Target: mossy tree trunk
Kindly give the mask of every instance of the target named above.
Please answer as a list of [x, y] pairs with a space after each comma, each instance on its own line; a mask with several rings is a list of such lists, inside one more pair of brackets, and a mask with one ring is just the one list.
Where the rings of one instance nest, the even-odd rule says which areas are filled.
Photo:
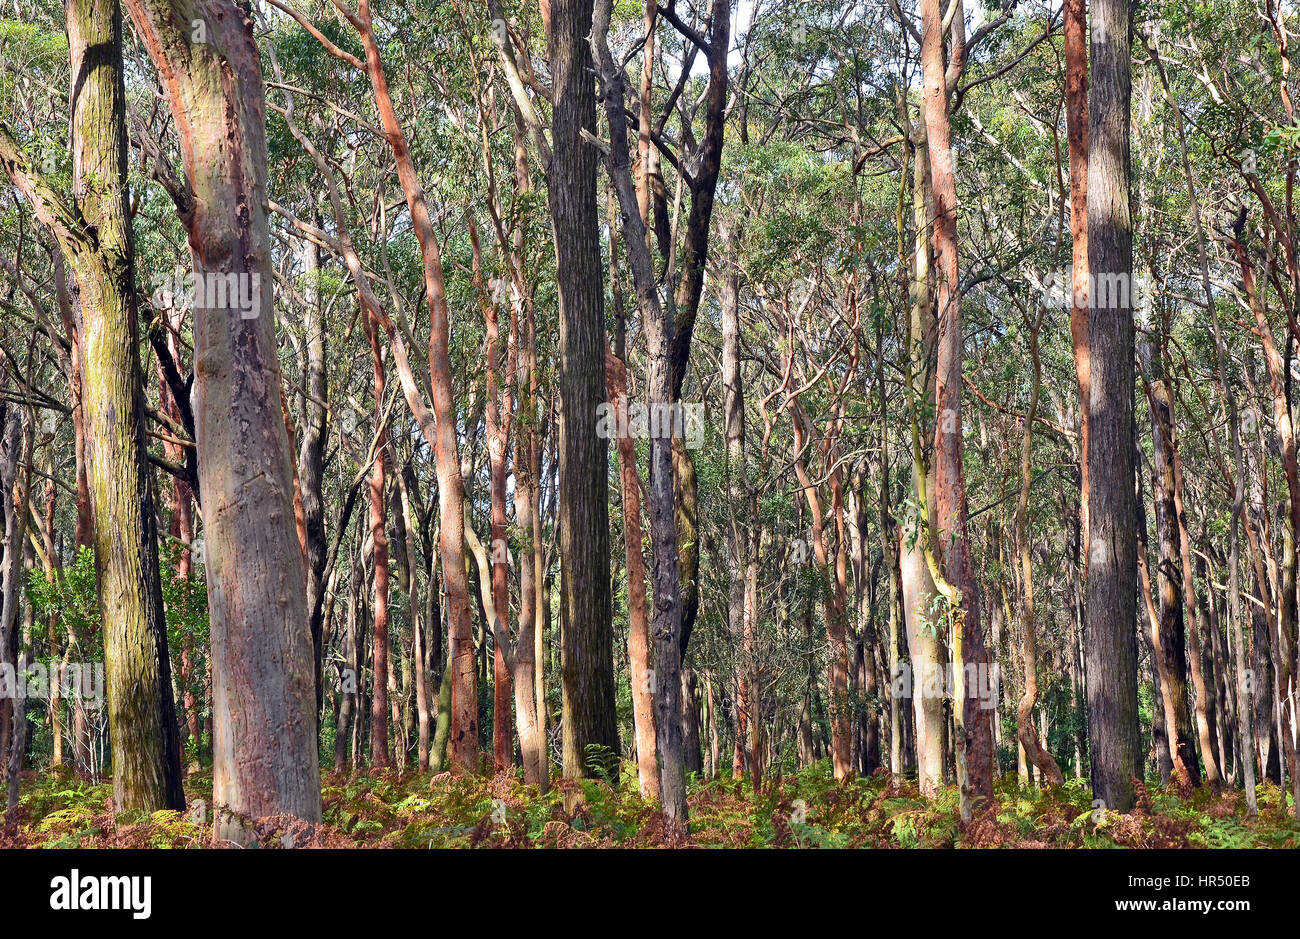
[[122, 16], [116, 0], [71, 0], [66, 8], [71, 68], [71, 125], [73, 148], [73, 205], [67, 206], [16, 150], [10, 137], [1, 143], [6, 171], [30, 198], [39, 218], [53, 230], [80, 288], [82, 405], [87, 469], [105, 644], [105, 663], [116, 810], [184, 809], [181, 763], [159, 570], [155, 506], [145, 438], [133, 242], [128, 206], [124, 83], [121, 50]]
[[133, 239], [128, 215], [126, 173], [125, 91], [121, 59], [121, 12], [116, 0], [73, 0], [66, 7], [72, 69], [72, 118], [74, 196], [79, 210], [99, 249], [93, 256], [75, 256], [71, 263], [81, 288], [85, 438], [105, 651], [115, 808], [184, 809], [179, 737], [173, 696], [159, 568], [154, 494], [147, 455], [135, 288]]

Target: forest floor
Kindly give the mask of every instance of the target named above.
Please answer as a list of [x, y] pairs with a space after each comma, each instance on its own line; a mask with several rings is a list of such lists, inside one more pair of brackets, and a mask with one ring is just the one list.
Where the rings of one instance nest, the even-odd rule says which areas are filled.
[[[970, 825], [960, 826], [956, 788], [946, 789], [937, 800], [922, 800], [913, 781], [881, 774], [842, 785], [835, 783], [825, 764], [767, 782], [757, 799], [748, 780], [719, 779], [690, 785], [691, 845], [715, 848], [899, 848], [992, 847], [1039, 848], [1189, 848], [1300, 847], [1300, 823], [1287, 815], [1284, 794], [1272, 783], [1259, 787], [1259, 816], [1246, 818], [1244, 794], [1231, 789], [1218, 796], [1203, 788], [1186, 797], [1151, 782], [1140, 788], [1138, 808], [1128, 814], [1094, 812], [1087, 781], [1071, 780], [1061, 787], [1021, 787], [1012, 773], [997, 784], [993, 801], [978, 807]], [[265, 847], [663, 847], [657, 806], [640, 798], [634, 776], [625, 776], [617, 789], [599, 780], [558, 781], [544, 797], [512, 776], [482, 777], [363, 771], [350, 775], [329, 773], [323, 780], [323, 824], [311, 832], [295, 819], [265, 819], [258, 825], [259, 841]], [[211, 773], [195, 773], [186, 781], [189, 811], [113, 816], [111, 782], [92, 785], [64, 770], [40, 775], [26, 773], [12, 825], [0, 826], [0, 847], [179, 848], [211, 846]]]

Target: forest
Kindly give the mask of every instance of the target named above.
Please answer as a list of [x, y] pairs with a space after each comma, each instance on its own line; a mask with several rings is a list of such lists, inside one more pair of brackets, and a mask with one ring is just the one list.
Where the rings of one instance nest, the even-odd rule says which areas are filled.
[[12, 0], [0, 21], [0, 848], [902, 847], [1300, 848], [1300, 584], [1300, 224], [1299, 7], [1286, 0]]

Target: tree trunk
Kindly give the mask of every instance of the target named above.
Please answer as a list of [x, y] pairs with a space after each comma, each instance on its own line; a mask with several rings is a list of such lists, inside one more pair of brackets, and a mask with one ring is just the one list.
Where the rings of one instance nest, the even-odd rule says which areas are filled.
[[1173, 421], [1172, 402], [1162, 366], [1152, 343], [1143, 340], [1140, 350], [1152, 427], [1153, 446], [1152, 487], [1158, 545], [1158, 630], [1153, 634], [1152, 641], [1162, 691], [1165, 724], [1175, 776], [1182, 787], [1199, 785], [1200, 779], [1187, 700], [1184, 614], [1178, 579], [1182, 564], [1178, 545], [1173, 458]]
[[1090, 425], [1090, 369], [1088, 292], [1089, 276], [1088, 247], [1088, 208], [1089, 134], [1087, 36], [1087, 0], [1065, 0], [1063, 29], [1065, 45], [1065, 89], [1070, 188], [1070, 220], [1072, 255], [1070, 326], [1080, 404], [1079, 443], [1081, 549], [1087, 555], [1089, 534], [1088, 513], [1090, 482], [1088, 468], [1088, 449]]
[[[934, 501], [946, 579], [956, 592], [954, 613], [953, 670], [955, 746], [959, 784], [963, 792], [963, 818], [969, 818], [969, 799], [992, 796], [992, 739], [977, 695], [966, 694], [966, 667], [987, 668], [988, 660], [980, 623], [978, 595], [967, 529], [968, 511], [964, 468], [961, 397], [964, 344], [962, 326], [957, 229], [957, 205], [949, 117], [949, 106], [940, 0], [922, 0], [923, 37], [922, 54], [925, 102], [924, 117], [935, 207], [933, 239], [936, 257], [938, 331], [935, 404], [937, 416], [934, 443]], [[955, 16], [952, 56], [961, 61], [958, 38], [962, 27]]]
[[[1089, 160], [1087, 184], [1088, 261], [1093, 290], [1089, 300], [1090, 395], [1089, 402], [1090, 439], [1086, 456], [1089, 477], [1086, 648], [1091, 774], [1094, 796], [1111, 810], [1128, 811], [1136, 800], [1132, 778], [1139, 761], [1135, 633], [1136, 565], [1133, 445], [1134, 331], [1130, 298], [1113, 287], [1131, 278], [1132, 241], [1130, 215], [1130, 109], [1131, 5], [1129, 0], [1093, 0], [1091, 31], [1092, 81], [1089, 106]], [[1107, 296], [1097, 296], [1103, 276], [1113, 286]]]
[[[523, 417], [516, 437], [514, 458], [516, 523], [523, 539], [519, 555], [519, 624], [514, 685], [515, 703], [526, 783], [538, 785], [543, 794], [549, 789], [549, 767], [544, 696], [541, 692], [543, 663], [541, 636], [543, 632], [541, 569], [545, 560], [541, 542], [538, 448], [538, 383], [536, 357], [536, 326], [532, 285], [525, 282], [520, 287], [523, 321], [520, 339], [518, 396]], [[516, 192], [521, 198], [533, 190], [522, 122], [516, 117], [515, 130]], [[521, 279], [526, 236], [522, 222], [516, 230], [514, 248], [517, 276]]]
[[145, 440], [144, 405], [138, 343], [133, 237], [128, 212], [124, 81], [121, 60], [121, 11], [113, 0], [69, 2], [67, 12], [72, 81], [73, 194], [76, 208], [70, 212], [5, 144], [0, 144], [6, 170], [32, 199], [39, 218], [52, 227], [79, 283], [82, 313], [81, 348], [82, 408], [102, 614], [114, 771], [116, 809], [184, 809], [180, 753], [158, 562], [156, 516]]
[[353, 723], [357, 718], [360, 678], [359, 657], [358, 653], [360, 608], [364, 602], [363, 582], [365, 569], [361, 557], [362, 533], [358, 525], [357, 545], [351, 552], [348, 603], [345, 626], [341, 642], [341, 652], [344, 664], [339, 674], [339, 702], [335, 741], [334, 772], [343, 772], [346, 767], [348, 741], [352, 734]]
[[[626, 565], [628, 584], [628, 653], [636, 753], [641, 795], [646, 799], [659, 799], [658, 768], [655, 747], [654, 700], [651, 684], [649, 620], [646, 590], [646, 575], [642, 551], [642, 534], [640, 486], [634, 442], [629, 435], [619, 435], [617, 442], [619, 455]], [[628, 406], [626, 367], [607, 347], [606, 356], [606, 381], [611, 405], [617, 414], [625, 413]]]
[[[757, 687], [757, 653], [748, 588], [750, 573], [755, 567], [753, 538], [758, 535], [756, 495], [750, 487], [747, 465], [745, 411], [745, 389], [742, 370], [739, 307], [740, 274], [730, 269], [723, 280], [721, 298], [723, 413], [728, 493], [728, 568], [729, 572], [728, 631], [732, 641], [739, 650], [738, 685], [746, 690]], [[757, 786], [759, 765], [755, 734], [750, 756]], [[761, 725], [755, 720], [754, 730]]]
[[[681, 660], [682, 600], [678, 566], [678, 539], [673, 461], [674, 421], [655, 421], [650, 436], [649, 504], [653, 553], [654, 606], [651, 623], [654, 653], [655, 730], [660, 769], [660, 790], [665, 838], [671, 842], [688, 834], [683, 738]], [[650, 365], [647, 398], [651, 413], [661, 412], [672, 404], [672, 357], [675, 322], [657, 292], [646, 229], [642, 223], [630, 170], [622, 72], [616, 67], [607, 45], [613, 0], [599, 0], [593, 21], [588, 21], [595, 70], [599, 76], [610, 135], [608, 170], [619, 199], [626, 248], [645, 329]], [[571, 630], [571, 620], [565, 622], [565, 631]]]
[[[1255, 286], [1254, 269], [1238, 229], [1232, 244], [1242, 275], [1244, 289], [1255, 319], [1267, 366], [1274, 409], [1274, 424], [1282, 452], [1288, 496], [1288, 524], [1283, 530], [1283, 586], [1278, 601], [1279, 610], [1276, 654], [1279, 703], [1290, 696], [1293, 653], [1291, 644], [1296, 622], [1297, 551], [1300, 547], [1300, 462], [1287, 392], [1288, 377]], [[1297, 765], [1297, 748], [1294, 734], [1295, 718], [1291, 708], [1282, 706], [1283, 718], [1279, 735], [1291, 778], [1294, 816], [1300, 819], [1300, 769]]]
[[915, 752], [919, 789], [926, 798], [936, 798], [943, 786], [944, 744], [943, 740], [944, 698], [942, 690], [935, 694], [935, 677], [941, 675], [944, 662], [936, 630], [927, 621], [937, 596], [918, 538], [913, 538], [900, 529], [900, 564], [902, 603], [910, 657], [910, 674], [894, 677], [894, 692], [901, 697], [909, 690], [915, 715]]
[[387, 434], [384, 425], [385, 368], [378, 335], [380, 326], [375, 317], [367, 316], [363, 324], [370, 347], [374, 376], [374, 411], [376, 432], [378, 440], [369, 479], [369, 509], [368, 524], [371, 538], [374, 577], [373, 656], [373, 692], [371, 698], [370, 726], [371, 764], [375, 769], [385, 769], [390, 765], [388, 688], [390, 666], [389, 619], [389, 586], [390, 578], [389, 547], [386, 526], [386, 499]]
[[[853, 773], [851, 748], [852, 728], [848, 688], [847, 611], [842, 579], [837, 575], [838, 557], [834, 568], [827, 546], [828, 539], [819, 491], [807, 471], [803, 454], [807, 435], [804, 426], [805, 417], [796, 397], [791, 396], [789, 406], [793, 429], [793, 464], [810, 511], [812, 549], [819, 568], [827, 581], [823, 586], [828, 647], [827, 658], [827, 691], [830, 707], [833, 770], [836, 780], [848, 779]], [[757, 719], [756, 709], [751, 708], [751, 720]]]
[[1045, 310], [1040, 306], [1028, 331], [1032, 366], [1029, 404], [1023, 426], [1020, 459], [1021, 488], [1016, 507], [1015, 521], [1022, 589], [1021, 657], [1024, 674], [1024, 692], [1017, 705], [1017, 738], [1027, 757], [1052, 785], [1063, 785], [1064, 778], [1056, 761], [1040, 740], [1033, 727], [1033, 714], [1038, 696], [1037, 663], [1037, 638], [1030, 535], [1028, 529], [1028, 509], [1032, 472], [1033, 425], [1036, 418], [1040, 393], [1041, 364], [1038, 347], [1040, 330]]
[[[503, 392], [500, 381], [500, 327], [497, 307], [483, 280], [481, 250], [477, 228], [471, 219], [470, 230], [474, 284], [484, 316], [487, 343], [485, 421], [489, 466], [489, 492], [491, 523], [491, 575], [493, 608], [490, 612], [508, 635], [509, 585], [509, 550], [507, 538], [506, 465], [511, 413], [513, 406], [508, 386]], [[498, 774], [510, 771], [514, 766], [511, 711], [512, 681], [506, 650], [497, 642], [493, 656], [493, 771]], [[508, 351], [505, 372], [512, 372], [513, 354]]]
[[[0, 669], [16, 676], [25, 672], [26, 657], [17, 626], [20, 587], [23, 577], [33, 424], [13, 402], [0, 406], [0, 500], [3, 504], [4, 530], [0, 566]], [[4, 772], [7, 811], [12, 820], [18, 797], [19, 778], [26, 742], [26, 695], [14, 689], [8, 704], [0, 703], [0, 767]]]
[[[1217, 792], [1222, 781], [1215, 746], [1215, 699], [1212, 674], [1213, 648], [1203, 644], [1203, 636], [1208, 635], [1208, 626], [1203, 620], [1197, 598], [1192, 558], [1192, 551], [1184, 507], [1184, 481], [1180, 450], [1175, 439], [1173, 451], [1174, 505], [1182, 567], [1183, 604], [1186, 610], [1188, 663], [1195, 697], [1194, 715], [1198, 749], [1208, 785]], [[1170, 429], [1172, 438], [1174, 427], [1171, 419]]]
[[[412, 631], [412, 647], [417, 737], [417, 765], [420, 772], [429, 770], [431, 717], [429, 693], [428, 653], [426, 647], [429, 640], [429, 621], [420, 601], [418, 577], [415, 564], [416, 546], [414, 531], [417, 518], [412, 513], [412, 504], [404, 473], [398, 472], [395, 476], [399, 494], [405, 539], [406, 566], [409, 572], [408, 596]], [[436, 588], [430, 576], [425, 588], [431, 592]]]
[[[284, 813], [317, 822], [321, 811], [311, 643], [306, 605], [304, 559], [295, 528], [293, 465], [279, 400], [280, 374], [275, 350], [270, 237], [266, 211], [265, 103], [260, 61], [250, 18], [232, 0], [202, 0], [186, 6], [175, 0], [127, 0], [128, 10], [162, 78], [181, 138], [187, 178], [194, 194], [194, 211], [185, 218], [198, 279], [225, 278], [253, 303], [237, 311], [209, 301], [194, 304], [196, 431], [205, 532], [213, 670], [215, 837], [245, 844], [252, 837], [245, 820]], [[207, 42], [195, 45], [189, 39], [195, 18], [202, 23]]]
[[[620, 748], [616, 720], [608, 513], [607, 442], [595, 432], [597, 408], [604, 400], [604, 295], [596, 187], [598, 151], [582, 137], [595, 132], [596, 106], [590, 37], [594, 38], [591, 0], [557, 0], [551, 3], [549, 49], [554, 100], [552, 135], [554, 154], [548, 170], [549, 200], [556, 254], [560, 320], [558, 357], [560, 402], [559, 449], [561, 487], [558, 518], [561, 560], [563, 727], [564, 775], [571, 778], [603, 772], [615, 778]], [[659, 688], [670, 685], [675, 699], [680, 693], [679, 682], [656, 659]]]
[[325, 315], [319, 298], [319, 250], [313, 242], [303, 241], [303, 248], [306, 304], [304, 314], [306, 389], [303, 410], [304, 419], [298, 456], [298, 474], [307, 539], [307, 601], [310, 631], [313, 645], [317, 712], [319, 716], [323, 695], [324, 606], [326, 593], [325, 574], [327, 551], [323, 484], [325, 448], [328, 435], [327, 420], [328, 395]]
[[697, 778], [703, 773], [698, 679], [693, 669], [683, 667], [681, 674], [682, 686], [683, 762], [685, 774], [694, 774]]
[[439, 501], [440, 550], [448, 610], [451, 708], [449, 739], [451, 763], [459, 771], [473, 773], [477, 770], [479, 754], [478, 698], [469, 590], [466, 568], [464, 521], [465, 495], [456, 435], [456, 415], [450, 359], [449, 309], [440, 245], [408, 145], [392, 101], [372, 23], [369, 0], [360, 0], [356, 15], [347, 14], [365, 49], [365, 64], [386, 140], [392, 153], [420, 249], [426, 295], [430, 311], [429, 366], [433, 408], [431, 414], [416, 385], [391, 317], [381, 319], [392, 343], [403, 391], [422, 433], [434, 453]]
[[[681, 401], [695, 323], [703, 294], [716, 186], [719, 178], [725, 134], [729, 77], [728, 65], [732, 8], [731, 0], [710, 0], [707, 58], [710, 72], [703, 103], [705, 129], [693, 162], [690, 210], [685, 221], [685, 243], [680, 254], [680, 273], [672, 305], [676, 317], [671, 338], [671, 399], [675, 404]], [[682, 580], [682, 624], [679, 640], [683, 659], [693, 632], [700, 604], [698, 507], [699, 487], [693, 458], [681, 440], [674, 441], [673, 452], [676, 477], [679, 574]], [[653, 154], [654, 175], [658, 177], [658, 151], [647, 146], [647, 155]], [[643, 105], [648, 111], [649, 99], [643, 96]], [[649, 0], [648, 9], [653, 7], [655, 0]], [[662, 189], [662, 178], [655, 179]]]

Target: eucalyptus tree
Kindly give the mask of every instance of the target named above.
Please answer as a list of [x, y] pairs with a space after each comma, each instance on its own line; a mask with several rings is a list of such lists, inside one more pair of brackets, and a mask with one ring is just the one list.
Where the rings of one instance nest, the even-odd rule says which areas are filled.
[[294, 516], [294, 465], [281, 405], [280, 372], [274, 337], [274, 296], [266, 185], [265, 97], [260, 57], [248, 15], [231, 0], [204, 0], [192, 5], [173, 0], [129, 0], [126, 8], [160, 76], [180, 139], [185, 172], [171, 192], [189, 235], [196, 281], [234, 283], [248, 303], [238, 310], [205, 292], [194, 304], [195, 424], [203, 512], [212, 642], [215, 836], [242, 844], [253, 837], [247, 820], [282, 813], [317, 822], [321, 811], [315, 708], [314, 656], [307, 624], [305, 563]]
[[[83, 410], [101, 611], [103, 617], [116, 810], [184, 809], [181, 762], [161, 585], [152, 473], [145, 441], [145, 416], [140, 361], [135, 249], [128, 204], [126, 102], [122, 48], [122, 13], [115, 0], [78, 0], [67, 5], [74, 199], [68, 204], [21, 149], [8, 129], [0, 125], [0, 163], [43, 223], [52, 230], [80, 287]], [[6, 576], [17, 576], [16, 558], [6, 557]]]
[[[1126, 0], [1093, 0], [1091, 20], [1088, 177], [1087, 182], [1088, 229], [1090, 374], [1088, 468], [1088, 517], [1086, 643], [1091, 770], [1094, 795], [1108, 808], [1126, 812], [1134, 803], [1133, 775], [1139, 770], [1136, 622], [1137, 568], [1134, 518], [1134, 329], [1129, 282], [1133, 274], [1130, 202], [1130, 124], [1132, 5]], [[1097, 286], [1103, 279], [1108, 288], [1104, 293]]]

